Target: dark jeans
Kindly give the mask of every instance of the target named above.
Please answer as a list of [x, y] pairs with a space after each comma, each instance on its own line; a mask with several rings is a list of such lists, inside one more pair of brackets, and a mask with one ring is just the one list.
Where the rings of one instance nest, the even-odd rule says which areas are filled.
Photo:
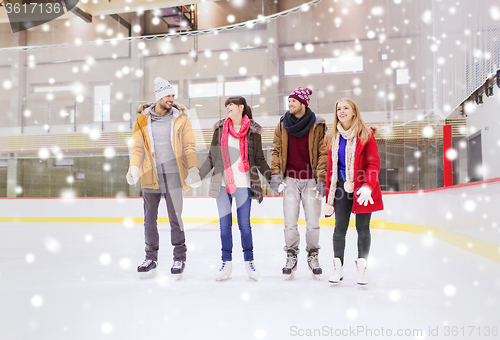
[[[181, 215], [183, 206], [182, 187], [179, 175], [178, 173], [163, 174], [159, 173], [161, 180], [162, 190], [164, 193], [171, 230], [171, 243], [174, 247], [173, 254], [174, 261], [185, 261], [187, 248], [185, 242], [185, 234]], [[145, 249], [146, 253], [146, 259], [157, 260], [159, 247], [159, 235], [157, 225], [158, 209], [162, 194], [161, 192], [148, 192], [148, 190], [143, 190], [144, 212], [145, 240], [146, 245]]]
[[253, 247], [252, 232], [250, 222], [250, 216], [252, 193], [250, 188], [237, 188], [233, 194], [228, 194], [225, 187], [221, 187], [219, 196], [217, 199], [217, 204], [220, 221], [220, 233], [222, 249], [222, 261], [232, 261], [232, 249], [233, 245], [232, 238], [232, 199], [235, 198], [237, 209], [237, 219], [241, 237], [241, 242], [245, 261], [249, 261], [253, 260]]
[[[353, 193], [346, 193], [344, 189], [344, 179], [338, 179], [334, 202], [335, 212], [335, 226], [333, 238], [334, 257], [340, 258], [343, 265], [344, 261], [345, 239], [348, 228], [353, 202]], [[358, 258], [363, 258], [367, 259], [369, 253], [371, 241], [370, 225], [371, 213], [360, 213], [356, 215], [356, 228], [358, 235], [357, 245], [358, 249]]]

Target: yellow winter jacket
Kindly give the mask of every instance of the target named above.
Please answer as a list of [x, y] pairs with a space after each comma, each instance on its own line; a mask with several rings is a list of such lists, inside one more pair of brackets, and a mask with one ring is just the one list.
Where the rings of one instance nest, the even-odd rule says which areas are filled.
[[[148, 109], [143, 107], [140, 111], [135, 124], [132, 140], [131, 147], [130, 166], [137, 166], [140, 170], [141, 188], [159, 189], [158, 176], [156, 169], [156, 160], [152, 135], [150, 113]], [[176, 158], [177, 165], [181, 181], [183, 188], [183, 192], [189, 190], [189, 186], [185, 182], [189, 169], [193, 167], [199, 167], [198, 158], [196, 152], [196, 143], [192, 127], [188, 118], [184, 111], [187, 109], [174, 102], [173, 108], [173, 123], [171, 137], [172, 145]]]

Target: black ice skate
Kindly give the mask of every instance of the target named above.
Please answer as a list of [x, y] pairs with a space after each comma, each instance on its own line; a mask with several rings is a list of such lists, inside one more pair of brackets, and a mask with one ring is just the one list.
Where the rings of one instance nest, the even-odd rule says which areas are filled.
[[309, 268], [310, 269], [312, 273], [314, 278], [319, 279], [319, 275], [323, 274], [322, 273], [322, 269], [319, 264], [318, 255], [317, 249], [311, 249], [308, 256], [307, 260]]
[[286, 266], [282, 269], [282, 273], [287, 276], [286, 280], [290, 279], [294, 279], [294, 272], [296, 271], [297, 267], [297, 261], [298, 263], [296, 252], [292, 249], [288, 250], [287, 253]]
[[137, 270], [141, 279], [145, 279], [150, 278], [156, 276], [157, 261], [146, 259], [142, 264], [138, 266]]
[[174, 262], [171, 269], [171, 274], [179, 275], [179, 276], [183, 273], [185, 266], [185, 261], [174, 261]]

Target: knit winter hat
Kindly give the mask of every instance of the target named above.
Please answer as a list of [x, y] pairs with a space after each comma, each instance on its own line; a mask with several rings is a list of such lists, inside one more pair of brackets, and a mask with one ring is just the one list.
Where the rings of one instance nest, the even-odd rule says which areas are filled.
[[293, 98], [297, 100], [303, 104], [307, 107], [309, 103], [310, 99], [310, 95], [313, 93], [311, 89], [307, 88], [299, 87], [293, 91], [289, 96], [288, 98]]
[[170, 95], [175, 95], [175, 93], [174, 89], [168, 81], [161, 78], [162, 77], [158, 77], [154, 79], [155, 87], [155, 97], [156, 101], [157, 101], [165, 96]]

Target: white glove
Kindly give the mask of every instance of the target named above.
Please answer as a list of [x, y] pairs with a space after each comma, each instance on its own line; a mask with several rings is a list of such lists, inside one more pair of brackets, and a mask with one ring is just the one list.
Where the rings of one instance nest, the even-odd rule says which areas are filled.
[[126, 175], [127, 182], [129, 185], [133, 185], [136, 184], [140, 177], [140, 171], [138, 167], [133, 165], [131, 166], [130, 166], [128, 171]]
[[371, 196], [372, 191], [367, 187], [366, 186], [362, 186], [356, 193], [359, 197], [358, 196], [357, 202], [361, 205], [367, 206], [369, 204], [374, 204], [374, 202]]
[[185, 183], [193, 188], [196, 188], [200, 186], [201, 184], [201, 179], [199, 174], [199, 170], [197, 167], [193, 167], [189, 169], [187, 179], [186, 177]]

